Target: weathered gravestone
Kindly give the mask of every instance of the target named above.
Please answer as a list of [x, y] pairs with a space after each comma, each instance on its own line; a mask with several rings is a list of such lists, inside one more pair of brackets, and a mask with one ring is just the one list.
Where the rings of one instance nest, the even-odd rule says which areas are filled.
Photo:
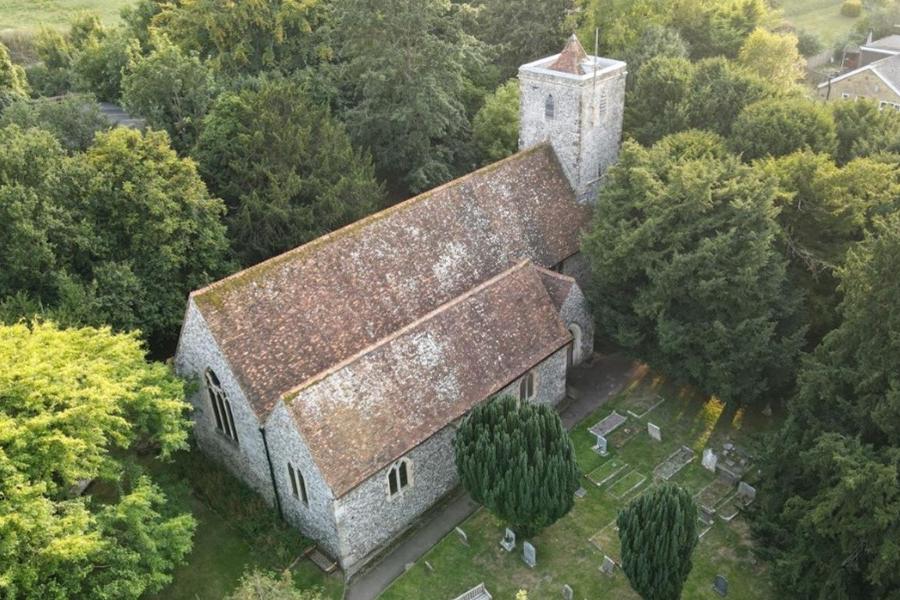
[[754, 501], [756, 496], [756, 489], [752, 486], [743, 481], [738, 484], [737, 494], [739, 499], [744, 505], [748, 505]]
[[516, 537], [515, 532], [508, 528], [506, 528], [504, 537], [499, 544], [508, 552], [510, 552], [515, 548], [516, 544]]
[[647, 430], [650, 437], [656, 441], [661, 441], [661, 429], [656, 425], [649, 422], [647, 424]]
[[605, 555], [604, 556], [603, 562], [600, 568], [601, 572], [607, 575], [612, 575], [615, 567], [615, 562], [609, 556]]
[[602, 456], [608, 456], [608, 443], [606, 437], [600, 434], [596, 434], [597, 443], [593, 448], [593, 450]]
[[467, 546], [469, 545], [467, 535], [461, 528], [457, 527], [455, 529], [456, 534], [459, 536], [461, 542]]
[[713, 584], [713, 589], [719, 596], [723, 597], [727, 596], [728, 590], [728, 584], [727, 580], [724, 576], [720, 575], [716, 575]]
[[573, 600], [573, 589], [567, 584], [565, 584], [562, 589], [563, 600]]
[[702, 458], [702, 463], [703, 467], [712, 472], [715, 472], [718, 460], [718, 457], [712, 448], [708, 448], [704, 450]]
[[534, 568], [536, 565], [536, 551], [533, 545], [526, 541], [523, 544], [523, 560], [529, 567]]
[[587, 493], [585, 489], [583, 487], [579, 487], [575, 492], [574, 495], [578, 498], [583, 498], [585, 497]]

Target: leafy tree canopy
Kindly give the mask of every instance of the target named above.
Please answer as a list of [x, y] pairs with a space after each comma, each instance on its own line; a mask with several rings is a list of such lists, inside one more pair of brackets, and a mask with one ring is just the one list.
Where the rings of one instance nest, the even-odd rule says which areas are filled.
[[0, 128], [15, 124], [22, 129], [38, 128], [52, 133], [64, 148], [70, 152], [84, 151], [90, 146], [96, 133], [110, 129], [110, 123], [100, 111], [98, 104], [89, 96], [70, 95], [58, 100], [19, 101], [9, 106], [0, 116]]
[[188, 55], [162, 36], [153, 38], [154, 49], [144, 56], [134, 52], [129, 61], [122, 84], [122, 99], [125, 106], [135, 114], [145, 118], [151, 127], [168, 131], [175, 149], [186, 152], [196, 140], [200, 124], [212, 101], [213, 93], [213, 78], [211, 73], [197, 57]]
[[302, 83], [288, 79], [263, 79], [239, 92], [222, 94], [207, 118], [195, 152], [201, 171], [213, 190], [224, 198], [229, 208], [228, 222], [235, 251], [244, 264], [251, 264], [306, 242], [366, 215], [383, 203], [383, 189], [376, 179], [370, 155], [354, 149], [342, 125], [334, 120], [327, 109], [313, 101]]
[[[761, 554], [772, 562], [775, 581], [787, 595], [796, 597], [861, 598], [885, 598], [900, 593], [900, 553], [896, 552], [900, 526], [900, 387], [896, 375], [900, 370], [900, 282], [895, 274], [900, 254], [900, 212], [878, 220], [865, 241], [853, 248], [839, 273], [844, 298], [839, 309], [844, 321], [827, 336], [801, 370], [798, 394], [789, 406], [788, 422], [766, 443], [762, 463], [764, 473], [760, 504], [753, 520], [753, 530], [760, 543]], [[826, 545], [833, 551], [821, 553]]]
[[468, 6], [445, 0], [334, 0], [335, 28], [346, 96], [345, 120], [355, 141], [372, 152], [380, 175], [388, 180], [402, 182], [408, 190], [415, 193], [451, 179], [470, 125], [463, 101], [468, 70], [478, 67], [483, 61], [481, 44], [465, 30]]
[[518, 80], [512, 79], [501, 86], [486, 98], [483, 106], [477, 113], [473, 122], [473, 135], [475, 143], [485, 164], [497, 161], [514, 153], [518, 147], [520, 94]]
[[734, 123], [731, 142], [732, 147], [748, 160], [765, 156], [781, 156], [800, 150], [831, 154], [835, 153], [837, 142], [835, 123], [829, 107], [805, 98], [791, 98], [769, 99], [754, 103], [744, 108]]
[[28, 85], [24, 70], [19, 66], [12, 63], [7, 47], [0, 42], [0, 114], [10, 104], [16, 100], [27, 97], [28, 91]]
[[71, 324], [109, 324], [118, 330], [140, 329], [155, 352], [170, 351], [183, 314], [185, 298], [190, 291], [227, 272], [225, 229], [220, 220], [225, 209], [220, 200], [210, 197], [192, 162], [177, 157], [164, 133], [119, 129], [97, 135], [87, 152], [67, 157], [50, 133], [10, 126], [0, 131], [0, 210], [5, 218], [0, 219], [0, 244], [5, 245], [0, 256], [0, 310], [8, 320], [48, 310], [55, 318]]
[[856, 99], [852, 102], [837, 102], [830, 104], [836, 126], [837, 142], [836, 158], [841, 164], [854, 158], [886, 152], [900, 154], [900, 112], [891, 110], [881, 110], [875, 100], [865, 99]]
[[129, 23], [138, 27], [144, 22], [167, 36], [187, 54], [197, 55], [204, 62], [208, 61], [214, 71], [226, 77], [254, 75], [264, 71], [277, 70], [288, 73], [300, 70], [330, 57], [331, 53], [325, 42], [323, 32], [328, 12], [324, 2], [317, 0], [244, 0], [237, 2], [230, 0], [179, 0], [174, 2], [152, 4], [145, 2], [130, 16]]
[[[171, 580], [171, 571], [189, 551], [195, 522], [191, 516], [170, 514], [164, 494], [145, 476], [125, 477], [116, 451], [150, 443], [164, 456], [185, 447], [189, 423], [185, 417], [184, 384], [161, 363], [146, 364], [142, 347], [135, 334], [113, 334], [107, 329], [59, 329], [54, 324], [39, 322], [0, 327], [0, 480], [0, 591], [5, 597], [90, 598], [137, 598], [146, 591], [157, 591]], [[103, 479], [116, 489], [114, 500], [95, 501], [70, 490], [80, 482]]]
[[591, 296], [598, 330], [663, 372], [677, 374], [703, 391], [734, 403], [750, 403], [789, 384], [803, 334], [796, 322], [797, 300], [788, 285], [785, 263], [778, 250], [774, 181], [729, 155], [714, 134], [687, 131], [664, 139], [650, 150], [626, 141], [618, 165], [608, 172], [608, 182], [599, 195], [595, 221], [581, 244], [592, 270]]
[[569, 512], [574, 504], [574, 493], [579, 486], [580, 473], [574, 455], [574, 447], [556, 412], [548, 406], [520, 402], [515, 397], [503, 396], [477, 406], [461, 423], [454, 442], [456, 463], [462, 484], [472, 497], [523, 536], [528, 537], [550, 525]]
[[244, 574], [238, 587], [226, 600], [321, 600], [322, 596], [318, 592], [309, 590], [300, 590], [296, 588], [290, 571], [286, 570], [279, 576], [257, 570], [253, 570]]
[[798, 49], [798, 37], [792, 33], [774, 33], [758, 27], [745, 40], [740, 50], [738, 60], [746, 68], [763, 78], [783, 87], [787, 87], [796, 83], [803, 78], [805, 69], [805, 62]]
[[683, 586], [692, 568], [692, 554], [698, 542], [697, 531], [697, 509], [689, 492], [672, 484], [665, 484], [639, 496], [620, 512], [617, 519], [621, 544], [622, 567], [632, 586], [644, 600], [680, 600]]

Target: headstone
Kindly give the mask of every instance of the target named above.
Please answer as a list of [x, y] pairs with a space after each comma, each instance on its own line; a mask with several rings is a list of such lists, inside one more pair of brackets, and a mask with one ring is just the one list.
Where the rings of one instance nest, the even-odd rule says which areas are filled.
[[727, 580], [724, 576], [720, 575], [716, 575], [713, 584], [713, 589], [719, 596], [723, 597], [727, 596], [728, 590], [728, 584]]
[[430, 572], [434, 572], [434, 568], [433, 565], [431, 565], [429, 561], [424, 561], [424, 564], [428, 571]]
[[574, 596], [573, 589], [567, 584], [565, 584], [562, 589], [563, 600], [573, 600], [573, 594]]
[[611, 575], [614, 571], [615, 563], [609, 556], [605, 555], [604, 556], [603, 562], [600, 568], [601, 572], [607, 575]]
[[504, 537], [499, 544], [508, 552], [510, 552], [515, 548], [516, 544], [516, 537], [515, 532], [508, 528], [506, 528]]
[[656, 441], [661, 441], [661, 429], [656, 425], [649, 422], [647, 424], [647, 430], [650, 437]]
[[734, 444], [728, 442], [724, 444], [723, 443], [723, 447], [726, 452], [731, 452], [734, 448]]
[[740, 500], [745, 504], [750, 504], [755, 499], [756, 493], [756, 489], [752, 486], [743, 481], [741, 481], [738, 485], [737, 493]]
[[536, 565], [536, 551], [533, 545], [526, 541], [523, 544], [523, 560], [529, 567], [534, 568]]
[[587, 493], [585, 489], [586, 488], [580, 487], [575, 491], [575, 496], [578, 498], [583, 498], [585, 497]]
[[717, 456], [712, 448], [708, 448], [704, 450], [702, 458], [702, 463], [703, 467], [712, 472], [716, 472], [716, 467], [718, 460]]
[[596, 452], [602, 456], [607, 456], [608, 452], [607, 448], [608, 444], [607, 440], [604, 435], [596, 434], [597, 442], [593, 448], [595, 452]]
[[467, 535], [461, 528], [457, 527], [456, 526], [455, 531], [464, 545], [468, 546], [469, 545]]

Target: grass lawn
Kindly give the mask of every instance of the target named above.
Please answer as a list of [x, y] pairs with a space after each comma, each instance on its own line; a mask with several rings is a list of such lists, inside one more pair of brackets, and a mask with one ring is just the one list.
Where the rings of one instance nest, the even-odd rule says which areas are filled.
[[181, 454], [174, 463], [162, 464], [152, 461], [141, 461], [180, 511], [190, 511], [198, 522], [194, 537], [194, 546], [185, 564], [175, 570], [173, 583], [157, 594], [144, 596], [148, 600], [219, 600], [233, 591], [245, 570], [252, 568], [280, 572], [293, 563], [292, 572], [298, 589], [318, 588], [326, 599], [339, 600], [343, 594], [343, 581], [339, 575], [327, 576], [306, 559], [294, 560], [308, 543], [299, 533], [290, 529], [275, 518], [271, 510], [257, 497], [226, 472], [194, 449], [191, 454]]
[[816, 35], [826, 47], [830, 47], [852, 30], [858, 19], [845, 17], [840, 14], [841, 0], [782, 0], [782, 7], [786, 21], [790, 23], [796, 28]]
[[[701, 466], [700, 455], [707, 445], [719, 449], [726, 440], [746, 447], [752, 434], [778, 425], [777, 418], [742, 412], [730, 415], [716, 399], [699, 399], [646, 375], [574, 428], [572, 437], [584, 478], [585, 497], [575, 499], [575, 507], [567, 516], [531, 540], [537, 551], [537, 566], [530, 570], [521, 559], [521, 538], [515, 551], [507, 554], [499, 545], [505, 525], [482, 509], [460, 526], [468, 535], [469, 547], [463, 545], [455, 534], [446, 537], [381, 595], [386, 600], [407, 600], [427, 589], [431, 597], [452, 598], [483, 581], [495, 598], [513, 598], [517, 589], [527, 589], [531, 600], [560, 598], [564, 583], [571, 585], [578, 599], [610, 598], [639, 600], [619, 567], [611, 577], [598, 571], [605, 554], [619, 560], [619, 540], [614, 521], [624, 504], [654, 486], [654, 469], [684, 445], [693, 450], [696, 456], [670, 479], [696, 494], [708, 488], [708, 494], [727, 493], [713, 484], [717, 478]], [[728, 523], [719, 518], [702, 537], [695, 552], [693, 570], [685, 586], [683, 599], [717, 599], [711, 583], [717, 573], [728, 577], [729, 596], [749, 600], [768, 600], [776, 597], [768, 581], [765, 565], [753, 558], [747, 524], [740, 515]], [[609, 444], [609, 455], [603, 458], [591, 449], [596, 438], [586, 430], [616, 409], [623, 416], [630, 409], [638, 415], [651, 408], [641, 419], [630, 415], [621, 429], [628, 425], [634, 433], [619, 447]], [[647, 420], [662, 428], [662, 442], [653, 441], [646, 432]], [[698, 521], [698, 532], [705, 528]], [[666, 401], [658, 403], [657, 394]], [[434, 570], [425, 568], [426, 560]]]
[[47, 26], [57, 28], [65, 28], [73, 15], [80, 11], [90, 11], [99, 14], [105, 24], [113, 25], [119, 21], [120, 10], [124, 7], [134, 4], [134, 0], [1, 0], [0, 5], [0, 31], [9, 30], [35, 30], [42, 26]]

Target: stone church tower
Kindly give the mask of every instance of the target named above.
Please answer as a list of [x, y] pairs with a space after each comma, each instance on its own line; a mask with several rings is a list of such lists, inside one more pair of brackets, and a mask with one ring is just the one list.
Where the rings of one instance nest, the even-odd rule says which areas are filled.
[[544, 58], [521, 66], [519, 72], [521, 97], [519, 147], [523, 149], [547, 141], [551, 143], [580, 202], [593, 203], [603, 174], [617, 159], [621, 139], [625, 92], [626, 64], [621, 61], [587, 55], [574, 33], [560, 54]]

